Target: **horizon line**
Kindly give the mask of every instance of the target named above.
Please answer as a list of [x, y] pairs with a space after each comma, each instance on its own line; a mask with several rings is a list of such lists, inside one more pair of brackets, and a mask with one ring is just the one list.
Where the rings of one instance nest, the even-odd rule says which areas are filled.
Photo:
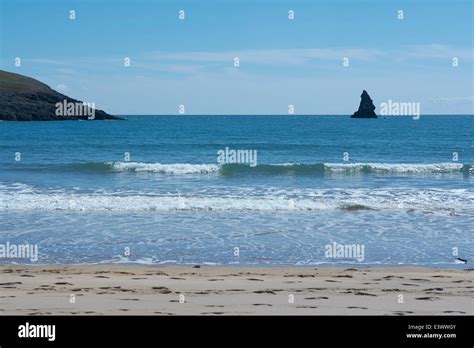
[[[352, 114], [191, 114], [185, 113], [187, 114], [112, 114], [115, 116], [286, 116], [290, 117], [301, 116], [331, 116], [350, 117]], [[474, 112], [473, 114], [423, 114], [419, 116], [474, 116]], [[377, 115], [377, 118], [394, 118], [413, 117], [413, 115]]]

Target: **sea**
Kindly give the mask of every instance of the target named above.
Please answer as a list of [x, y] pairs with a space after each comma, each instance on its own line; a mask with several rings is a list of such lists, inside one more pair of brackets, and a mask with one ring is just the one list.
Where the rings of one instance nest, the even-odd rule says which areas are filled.
[[[114, 263], [257, 266], [341, 266], [380, 267], [419, 266], [449, 268], [472, 268], [474, 255], [474, 116], [453, 116], [389, 117], [374, 119], [352, 119], [347, 116], [239, 116], [231, 115], [209, 116], [174, 115], [170, 116], [127, 116], [125, 121], [0, 122], [0, 263], [37, 264], [102, 264]], [[37, 246], [37, 260], [7, 251], [13, 246]]]

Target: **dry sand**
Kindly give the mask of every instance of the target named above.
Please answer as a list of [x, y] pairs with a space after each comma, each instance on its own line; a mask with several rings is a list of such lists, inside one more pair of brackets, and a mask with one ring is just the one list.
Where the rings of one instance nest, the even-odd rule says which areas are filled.
[[[218, 315], [222, 314], [275, 315], [299, 314], [304, 315], [451, 315], [456, 314], [474, 315], [474, 297], [473, 270], [454, 270], [419, 268], [347, 269], [339, 268], [291, 267], [270, 267], [266, 268], [189, 266], [75, 265], [49, 266], [0, 265], [0, 315], [38, 315], [42, 314], [69, 315], [84, 314], [131, 315], [196, 315], [201, 314]], [[403, 295], [403, 302], [399, 303], [399, 295]], [[70, 303], [73, 294], [75, 303]]]

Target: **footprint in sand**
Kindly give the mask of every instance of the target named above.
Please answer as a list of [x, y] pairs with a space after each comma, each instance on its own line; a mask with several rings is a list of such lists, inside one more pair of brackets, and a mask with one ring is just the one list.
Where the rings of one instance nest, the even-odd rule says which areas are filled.
[[172, 291], [165, 287], [152, 287], [153, 290], [157, 290], [159, 293], [164, 294], [168, 294], [172, 293]]
[[401, 315], [412, 314], [415, 312], [411, 311], [394, 311], [393, 314], [396, 315]]
[[310, 300], [325, 299], [329, 299], [328, 297], [322, 296], [320, 297], [306, 297], [303, 299]]
[[377, 295], [363, 292], [355, 292], [355, 295], [364, 296], [372, 296], [377, 297]]
[[413, 278], [409, 280], [416, 281], [420, 281], [429, 282], [429, 280], [427, 279], [417, 278]]
[[383, 279], [388, 280], [392, 279], [393, 278], [397, 278], [402, 279], [405, 277], [401, 276], [387, 275], [389, 276], [384, 276]]
[[201, 312], [202, 315], [206, 315], [210, 314], [217, 315], [221, 315], [225, 313], [223, 312]]
[[440, 298], [438, 297], [419, 297], [414, 299], [419, 300], [425, 300], [430, 301], [435, 300]]
[[131, 289], [120, 289], [121, 292], [133, 292], [133, 293], [138, 291]]
[[4, 283], [0, 283], [0, 286], [3, 287], [14, 285], [19, 285], [23, 283], [21, 282], [8, 282]]
[[254, 293], [261, 294], [270, 294], [275, 295], [276, 293], [274, 291], [270, 290], [256, 290], [258, 291], [254, 291]]

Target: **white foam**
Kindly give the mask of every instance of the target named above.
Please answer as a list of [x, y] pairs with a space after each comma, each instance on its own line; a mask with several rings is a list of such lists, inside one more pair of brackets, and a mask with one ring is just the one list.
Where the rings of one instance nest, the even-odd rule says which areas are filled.
[[28, 188], [23, 191], [17, 192], [0, 190], [0, 211], [163, 211], [185, 210], [224, 211], [230, 210], [249, 211], [300, 211], [339, 210], [345, 207], [358, 206], [376, 210], [404, 211], [411, 210], [447, 214], [472, 214], [474, 210], [474, 192], [466, 189], [419, 189], [403, 188], [369, 189], [314, 189], [309, 192], [303, 191], [296, 198], [281, 194], [252, 195], [248, 192], [241, 195], [197, 195], [187, 196], [165, 195], [154, 195], [139, 193], [118, 193], [100, 191], [88, 194], [52, 191], [40, 191], [33, 193]]
[[[334, 173], [354, 172], [355, 173], [361, 172], [367, 169], [373, 172], [387, 173], [412, 174], [446, 173], [459, 172], [463, 167], [463, 163], [435, 163], [425, 164], [403, 163], [324, 163], [324, 167], [326, 171]], [[216, 164], [199, 164], [179, 163], [169, 164], [153, 163], [131, 162], [109, 162], [113, 169], [117, 171], [123, 171], [146, 172], [173, 175], [207, 174], [219, 172], [220, 166]], [[281, 167], [299, 166], [312, 165], [301, 163], [281, 163], [279, 164], [272, 164], [272, 166]], [[470, 173], [474, 169], [470, 167]]]
[[447, 173], [460, 170], [464, 167], [462, 163], [435, 163], [429, 164], [389, 163], [324, 163], [325, 167], [331, 171], [335, 172], [354, 171], [361, 171], [367, 168], [373, 171], [400, 173], [415, 173], [419, 174], [428, 173]]
[[180, 175], [193, 174], [205, 174], [214, 173], [219, 170], [219, 166], [211, 164], [189, 164], [183, 163], [169, 164], [151, 163], [129, 162], [115, 162], [107, 164], [112, 165], [113, 169], [119, 171], [151, 172], [155, 173]]

